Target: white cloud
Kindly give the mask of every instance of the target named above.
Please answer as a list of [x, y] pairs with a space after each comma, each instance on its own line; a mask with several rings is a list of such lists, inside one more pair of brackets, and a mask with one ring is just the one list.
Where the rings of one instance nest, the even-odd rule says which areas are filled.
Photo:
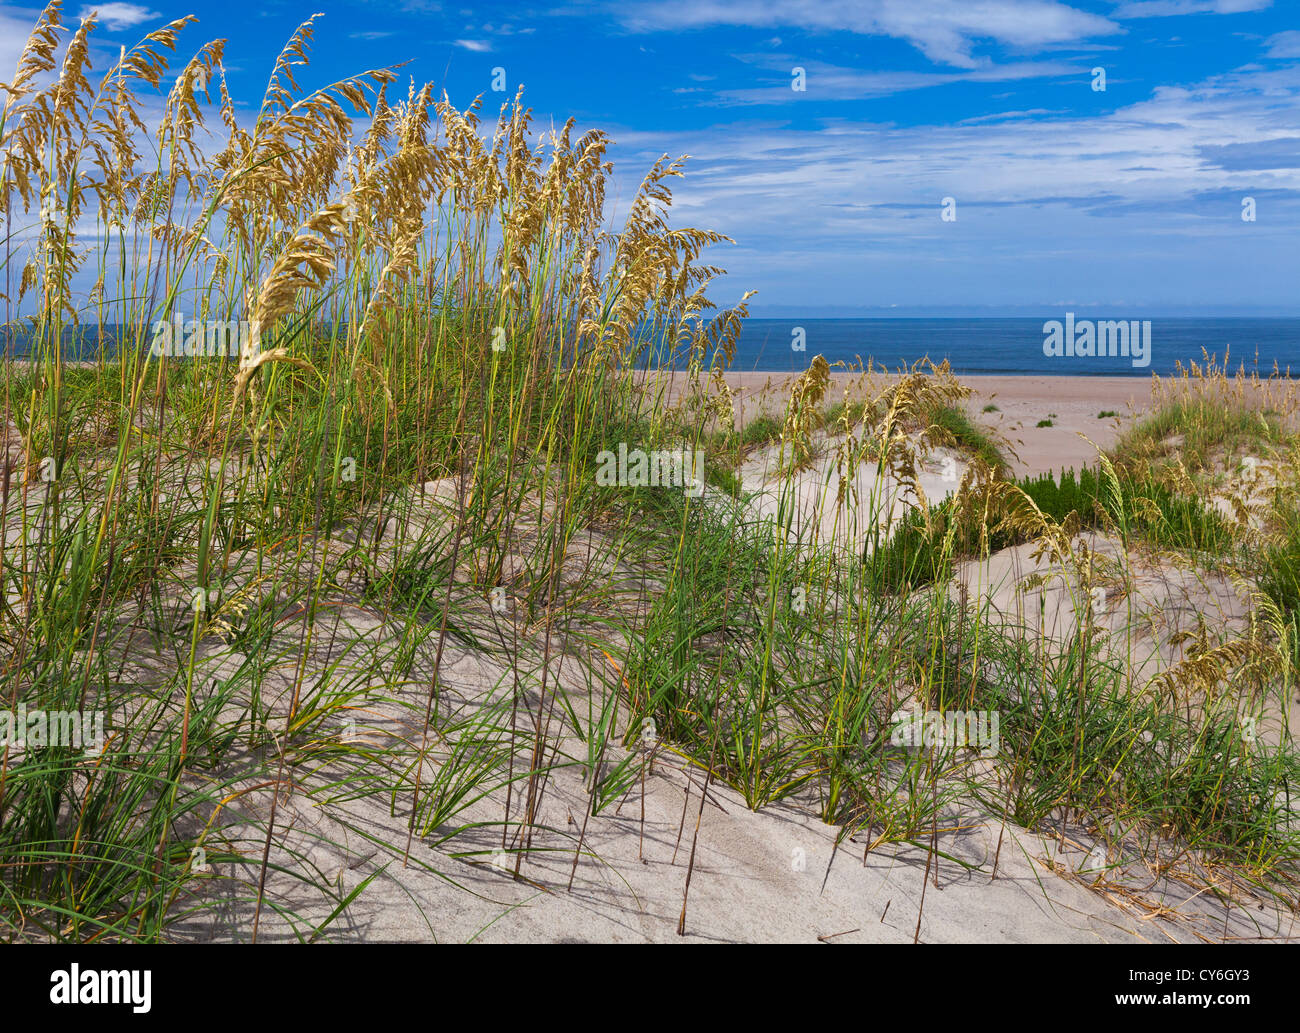
[[1122, 31], [1116, 24], [1101, 16], [1081, 11], [1054, 0], [933, 0], [923, 5], [911, 0], [670, 0], [662, 3], [618, 4], [614, 14], [626, 27], [635, 31], [683, 30], [718, 25], [852, 32], [864, 35], [884, 35], [906, 40], [935, 62], [971, 69], [984, 63], [973, 54], [975, 41], [988, 39], [1025, 51]]
[[859, 100], [961, 82], [1005, 82], [1072, 75], [1086, 76], [1089, 68], [1061, 62], [1023, 62], [987, 66], [959, 72], [893, 71], [869, 72], [809, 61], [802, 63], [806, 71], [806, 90], [801, 93], [790, 90], [789, 69], [794, 60], [787, 58], [784, 65], [771, 56], [736, 55], [742, 60], [751, 60], [773, 71], [772, 85], [719, 91], [715, 102], [723, 105], [784, 103], [805, 100]]
[[1279, 33], [1271, 37], [1266, 41], [1269, 46], [1266, 56], [1272, 58], [1283, 59], [1300, 58], [1300, 31], [1291, 30]]
[[[835, 253], [940, 234], [939, 199], [952, 194], [966, 211], [998, 209], [1009, 224], [1031, 222], [1046, 208], [1077, 229], [1100, 216], [1128, 215], [1133, 225], [1143, 225], [1143, 212], [1172, 212], [1166, 232], [1204, 232], [1205, 221], [1196, 214], [1196, 198], [1236, 190], [1300, 192], [1300, 168], [1260, 165], [1247, 169], [1226, 168], [1220, 159], [1226, 147], [1244, 151], [1282, 143], [1300, 133], [1300, 68], [1224, 76], [1186, 87], [1161, 87], [1148, 100], [1099, 116], [1032, 117], [1037, 112], [1004, 112], [994, 124], [974, 119], [963, 123], [901, 126], [831, 120], [814, 129], [797, 129], [784, 122], [740, 122], [669, 134], [617, 129], [616, 163], [635, 170], [663, 152], [692, 154], [687, 178], [674, 192], [673, 210], [683, 224], [700, 224], [734, 236], [746, 246], [762, 249], [775, 240], [795, 240], [808, 255]], [[799, 212], [797, 232], [791, 237], [791, 212]], [[627, 147], [637, 156], [619, 158]]]
[[1016, 119], [1035, 118], [1048, 115], [1057, 115], [1062, 112], [1049, 109], [1035, 108], [1033, 109], [1015, 110], [976, 116], [961, 120], [958, 124], [965, 125], [975, 125], [984, 123], [1010, 121]]
[[1134, 18], [1175, 16], [1206, 13], [1221, 14], [1244, 13], [1266, 9], [1271, 6], [1273, 0], [1132, 0], [1119, 5], [1112, 13], [1114, 17], [1123, 19]]
[[491, 45], [488, 41], [473, 39], [459, 39], [454, 41], [454, 45], [473, 52], [489, 52], [491, 49]]
[[161, 14], [141, 5], [115, 1], [89, 6], [82, 6], [78, 16], [83, 19], [93, 13], [97, 15], [101, 24], [111, 31], [117, 31], [133, 27], [149, 20], [162, 18]]
[[0, 78], [7, 81], [12, 78], [28, 37], [39, 15], [40, 11], [0, 6]]

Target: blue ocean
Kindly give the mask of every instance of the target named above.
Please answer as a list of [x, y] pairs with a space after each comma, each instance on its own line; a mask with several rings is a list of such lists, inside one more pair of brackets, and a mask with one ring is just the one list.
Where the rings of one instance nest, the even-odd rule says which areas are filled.
[[[1175, 373], [1178, 363], [1204, 363], [1207, 353], [1222, 364], [1226, 354], [1233, 372], [1244, 363], [1247, 373], [1271, 374], [1276, 363], [1281, 372], [1300, 377], [1300, 318], [1190, 317], [1153, 318], [1141, 321], [1149, 324], [1149, 363], [1143, 366], [1133, 355], [1063, 354], [1050, 356], [1044, 353], [1045, 323], [1066, 321], [1065, 311], [1032, 318], [921, 318], [747, 319], [731, 369], [766, 371], [802, 371], [816, 353], [830, 361], [865, 364], [869, 359], [892, 370], [927, 357], [937, 364], [946, 359], [957, 374], [1006, 374], [1128, 376], [1145, 377]], [[1077, 313], [1079, 323], [1121, 318]]]
[[[1142, 339], [1142, 355], [1100, 347], [1100, 331], [1086, 354], [1045, 354], [1049, 324], [1062, 323], [1075, 335], [1085, 321], [1100, 325], [1112, 317], [1062, 312], [1036, 317], [990, 318], [748, 318], [744, 323], [731, 369], [739, 371], [801, 372], [818, 353], [832, 363], [865, 365], [869, 360], [892, 371], [927, 357], [936, 364], [946, 359], [955, 373], [969, 375], [985, 374], [1149, 377], [1153, 372], [1170, 376], [1180, 364], [1204, 363], [1208, 354], [1222, 365], [1226, 356], [1233, 373], [1240, 367], [1267, 377], [1274, 369], [1300, 377], [1300, 317], [1160, 317], [1123, 323]], [[94, 359], [98, 353], [111, 358], [118, 351], [115, 330], [84, 327], [64, 332], [64, 356], [70, 359]], [[10, 326], [3, 342], [4, 354], [18, 356], [31, 352], [26, 334]], [[640, 363], [648, 365], [657, 349], [649, 346]]]

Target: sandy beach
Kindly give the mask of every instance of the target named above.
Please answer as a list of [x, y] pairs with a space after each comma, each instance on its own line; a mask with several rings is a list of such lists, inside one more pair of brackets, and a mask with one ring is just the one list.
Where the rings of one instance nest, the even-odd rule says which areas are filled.
[[[961, 379], [974, 390], [968, 405], [972, 415], [996, 428], [1012, 440], [1018, 462], [1013, 465], [1016, 474], [1034, 474], [1087, 465], [1095, 461], [1097, 450], [1109, 448], [1125, 428], [1145, 414], [1151, 401], [1152, 381], [1148, 378], [1108, 377], [1050, 377], [976, 376]], [[1052, 427], [1038, 427], [1039, 421], [1051, 419]], [[987, 405], [997, 405], [997, 412], [983, 412]], [[1114, 412], [1115, 416], [1101, 417], [1103, 412]]]
[[[1016, 453], [1011, 469], [1016, 475], [1033, 474], [1091, 465], [1099, 449], [1109, 448], [1135, 419], [1140, 419], [1151, 403], [1152, 379], [1135, 377], [970, 376], [957, 377], [972, 393], [965, 406], [974, 420], [1005, 436]], [[739, 427], [764, 414], [778, 416], [783, 412], [789, 388], [797, 375], [779, 372], [727, 372], [726, 381], [733, 394]], [[845, 398], [879, 392], [894, 376], [873, 374], [874, 392], [858, 373], [833, 372], [824, 404], [829, 406]], [[664, 378], [670, 398], [678, 398], [686, 377]], [[1038, 426], [1049, 419], [1052, 426]], [[1102, 412], [1118, 415], [1101, 417]]]

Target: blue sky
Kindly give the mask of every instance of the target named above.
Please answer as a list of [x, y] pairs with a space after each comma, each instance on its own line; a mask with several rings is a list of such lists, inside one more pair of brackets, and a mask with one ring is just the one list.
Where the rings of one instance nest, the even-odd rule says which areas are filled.
[[[659, 154], [691, 154], [687, 176], [675, 189], [674, 220], [727, 233], [737, 241], [707, 256], [730, 271], [712, 293], [723, 304], [754, 288], [756, 314], [897, 307], [901, 310], [1113, 308], [1157, 314], [1210, 306], [1250, 313], [1300, 310], [1300, 0], [676, 0], [664, 3], [588, 0], [546, 6], [409, 2], [157, 2], [101, 4], [100, 45], [128, 43], [163, 21], [191, 12], [201, 20], [184, 35], [186, 57], [210, 38], [227, 38], [226, 64], [233, 94], [254, 109], [277, 51], [299, 20], [320, 10], [309, 86], [366, 68], [408, 61], [401, 73], [432, 81], [464, 107], [480, 92], [491, 111], [521, 83], [539, 119], [607, 129], [616, 141], [617, 203]], [[0, 68], [10, 69], [37, 9], [0, 4]], [[497, 67], [504, 68], [509, 94], [490, 92]], [[955, 199], [955, 222], [940, 218], [945, 196]], [[1256, 221], [1242, 220], [1244, 197], [1255, 198]], [[804, 70], [805, 90], [791, 89], [796, 67]], [[1093, 89], [1097, 67], [1105, 68], [1105, 91]]]

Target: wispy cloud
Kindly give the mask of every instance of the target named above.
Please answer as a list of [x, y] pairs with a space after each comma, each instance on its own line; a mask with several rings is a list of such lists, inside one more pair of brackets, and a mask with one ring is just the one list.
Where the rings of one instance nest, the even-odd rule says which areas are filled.
[[[1273, 213], [1257, 234], [1276, 234], [1280, 250], [1300, 205], [1300, 68], [1234, 73], [1183, 87], [1161, 87], [1143, 101], [1098, 115], [1007, 112], [992, 124], [981, 120], [899, 126], [828, 119], [813, 129], [773, 120], [749, 120], [669, 134], [616, 129], [622, 168], [638, 168], [664, 151], [694, 155], [672, 205], [684, 224], [707, 225], [740, 241], [716, 256], [738, 288], [785, 283], [843, 283], [847, 274], [892, 299], [925, 292], [915, 284], [920, 275], [980, 298], [980, 291], [1031, 301], [1063, 277], [1102, 296], [1151, 279], [1151, 262], [1166, 270], [1203, 260], [1206, 239], [1220, 240], [1225, 249], [1241, 247], [1240, 198], [1253, 195]], [[956, 197], [960, 221], [949, 226], [938, 217], [944, 196]], [[1015, 286], [994, 287], [999, 275], [1017, 277]], [[791, 301], [775, 286], [768, 301]]]
[[660, 3], [619, 3], [613, 6], [613, 13], [627, 29], [638, 32], [673, 31], [716, 26], [778, 27], [816, 32], [845, 31], [861, 35], [888, 36], [906, 40], [934, 61], [956, 67], [975, 68], [986, 61], [974, 55], [975, 40], [986, 40], [1031, 52], [1044, 46], [1082, 40], [1123, 30], [1105, 17], [1082, 11], [1053, 0], [932, 0], [924, 5], [896, 0], [670, 0]]
[[1218, 145], [1203, 145], [1197, 149], [1201, 157], [1212, 167], [1233, 171], [1278, 170], [1300, 170], [1300, 136], [1286, 136], [1268, 140]]
[[94, 13], [106, 28], [113, 31], [118, 31], [130, 28], [148, 21], [163, 18], [161, 14], [144, 6], [125, 2], [109, 2], [94, 5], [84, 6], [79, 10], [79, 17], [83, 19]]
[[[894, 71], [868, 72], [816, 62], [799, 62], [793, 56], [739, 55], [740, 59], [761, 65], [771, 71], [766, 84], [754, 87], [723, 90], [716, 94], [716, 103], [726, 105], [785, 103], [803, 100], [858, 100], [965, 82], [999, 82], [1086, 74], [1088, 68], [1058, 61], [1044, 62], [1022, 62], [988, 66], [961, 72]], [[795, 65], [805, 69], [804, 91], [791, 90], [790, 68]]]
[[12, 74], [23, 52], [25, 43], [38, 15], [38, 11], [13, 8], [0, 5], [0, 66], [6, 76]]
[[458, 39], [454, 41], [454, 45], [473, 52], [488, 52], [492, 49], [490, 41], [475, 39]]
[[1265, 55], [1270, 58], [1283, 59], [1300, 58], [1300, 31], [1290, 30], [1273, 35], [1266, 41], [1269, 48]]
[[370, 41], [382, 39], [390, 37], [394, 35], [394, 31], [380, 30], [369, 30], [349, 33], [349, 38]]
[[1111, 15], [1120, 19], [1176, 16], [1207, 13], [1216, 14], [1235, 14], [1262, 10], [1271, 7], [1273, 0], [1129, 0], [1117, 6]]
[[1028, 119], [1051, 115], [1059, 115], [1063, 112], [1040, 108], [1007, 111], [975, 116], [961, 120], [959, 124], [967, 125]]

